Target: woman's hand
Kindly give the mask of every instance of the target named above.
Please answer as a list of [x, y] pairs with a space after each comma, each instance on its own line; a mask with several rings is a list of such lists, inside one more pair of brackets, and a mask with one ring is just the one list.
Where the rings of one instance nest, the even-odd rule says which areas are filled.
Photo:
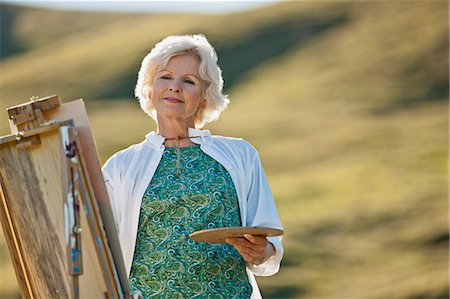
[[230, 237], [225, 239], [225, 242], [234, 246], [234, 247], [240, 254], [244, 259], [247, 262], [257, 265], [261, 264], [271, 257], [275, 254], [275, 249], [272, 243], [268, 242], [266, 238], [262, 236], [255, 236], [246, 234], [242, 237]]

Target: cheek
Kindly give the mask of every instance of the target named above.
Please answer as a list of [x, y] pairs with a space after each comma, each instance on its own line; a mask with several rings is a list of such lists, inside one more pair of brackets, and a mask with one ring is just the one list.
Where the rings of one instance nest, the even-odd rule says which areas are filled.
[[202, 93], [202, 89], [198, 87], [193, 87], [195, 88], [188, 89], [187, 92], [192, 100], [193, 99], [200, 101], [199, 100], [203, 97]]
[[153, 85], [153, 93], [157, 93], [165, 88], [164, 83], [159, 81], [156, 81]]
[[191, 93], [190, 94], [190, 101], [191, 105], [195, 107], [196, 109], [201, 107], [202, 99], [203, 97], [201, 92], [196, 91]]

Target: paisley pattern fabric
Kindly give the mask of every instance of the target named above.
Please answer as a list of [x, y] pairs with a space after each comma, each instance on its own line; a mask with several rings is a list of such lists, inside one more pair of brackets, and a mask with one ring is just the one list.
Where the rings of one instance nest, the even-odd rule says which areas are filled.
[[132, 289], [141, 291], [145, 298], [250, 298], [252, 290], [245, 268], [245, 262], [233, 246], [226, 244], [213, 244], [197, 242], [189, 239], [189, 234], [198, 230], [221, 227], [240, 226], [239, 209], [235, 187], [229, 174], [217, 161], [202, 152], [199, 145], [180, 148], [181, 175], [176, 178], [177, 164], [177, 148], [166, 148], [156, 172], [146, 190], [142, 201], [135, 252], [129, 279]]

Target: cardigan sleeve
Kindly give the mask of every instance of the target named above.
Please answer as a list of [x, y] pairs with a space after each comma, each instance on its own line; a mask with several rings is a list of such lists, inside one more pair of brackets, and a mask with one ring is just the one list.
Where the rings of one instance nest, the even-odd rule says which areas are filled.
[[116, 195], [114, 194], [118, 191], [114, 189], [114, 176], [116, 171], [114, 157], [112, 157], [106, 162], [102, 168], [103, 178], [104, 176], [105, 184], [107, 189], [109, 200], [115, 223], [117, 232], [119, 233], [119, 221], [117, 204], [117, 200], [115, 200]]
[[[259, 156], [255, 150], [254, 158], [252, 159], [251, 172], [247, 201], [247, 226], [256, 227], [266, 227], [279, 229], [283, 229], [271, 191], [260, 160]], [[269, 276], [278, 272], [284, 251], [281, 241], [283, 240], [281, 236], [276, 237], [267, 237], [268, 241], [274, 245], [275, 250], [275, 254], [265, 262], [259, 265], [247, 264], [248, 269], [254, 274], [260, 276]]]

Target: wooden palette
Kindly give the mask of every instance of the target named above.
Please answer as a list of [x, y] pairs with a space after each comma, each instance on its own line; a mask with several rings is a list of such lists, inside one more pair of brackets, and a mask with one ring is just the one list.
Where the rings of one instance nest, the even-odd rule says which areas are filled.
[[197, 231], [189, 235], [192, 240], [200, 242], [215, 243], [225, 243], [225, 239], [229, 237], [243, 237], [244, 234], [247, 234], [261, 236], [278, 236], [283, 234], [283, 230], [271, 228], [259, 227], [225, 227], [223, 228], [217, 228]]

